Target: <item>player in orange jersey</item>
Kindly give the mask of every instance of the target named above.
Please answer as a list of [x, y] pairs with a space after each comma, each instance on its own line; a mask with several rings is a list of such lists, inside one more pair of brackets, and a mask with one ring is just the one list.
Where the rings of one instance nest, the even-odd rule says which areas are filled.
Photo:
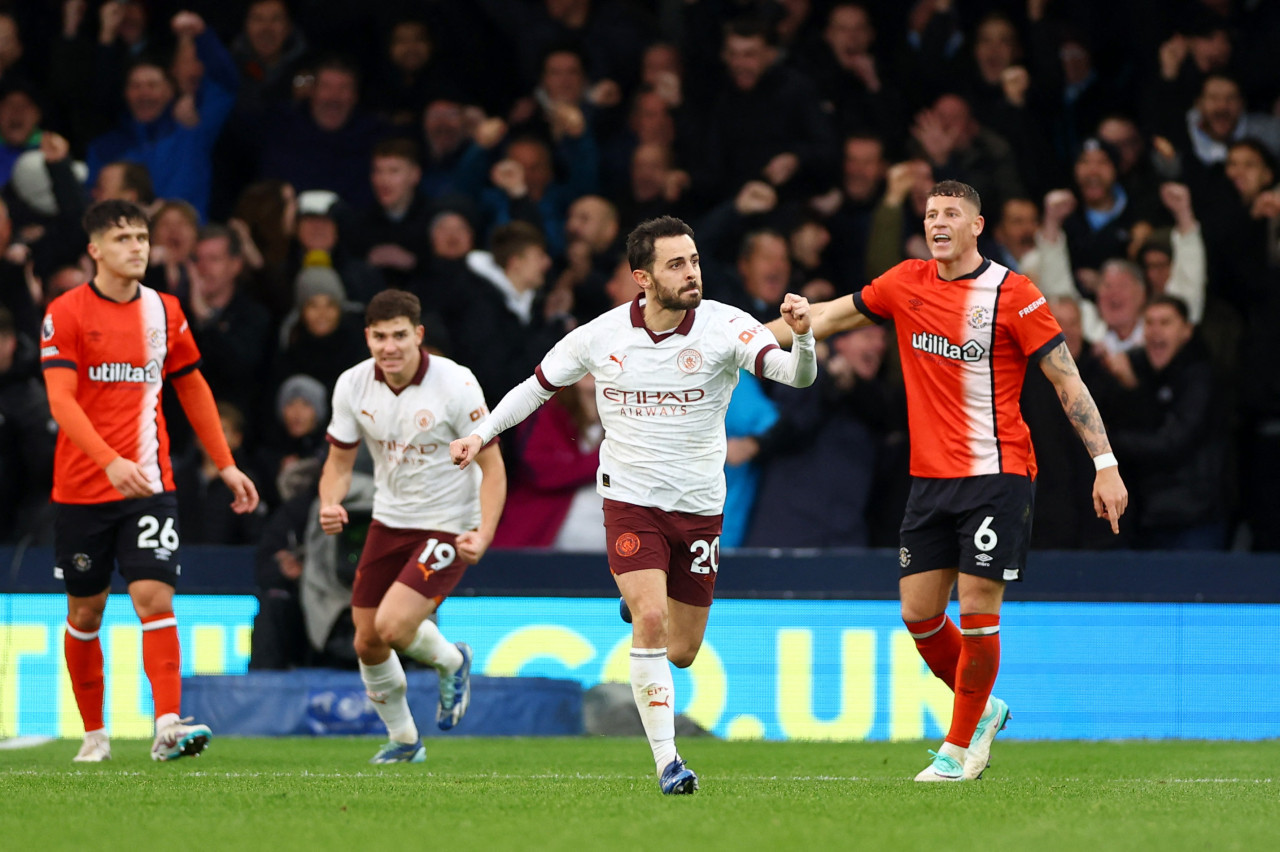
[[180, 719], [180, 648], [173, 608], [174, 584], [180, 572], [176, 498], [161, 399], [163, 381], [170, 380], [199, 439], [217, 463], [221, 478], [235, 496], [234, 511], [247, 514], [258, 506], [258, 494], [252, 481], [236, 466], [222, 432], [214, 398], [199, 370], [200, 356], [177, 298], [141, 285], [149, 257], [149, 222], [143, 209], [127, 201], [106, 201], [93, 205], [83, 217], [89, 253], [98, 266], [95, 278], [52, 301], [41, 325], [41, 358], [52, 413], [59, 426], [52, 498], [58, 510], [55, 526], [56, 575], [64, 580], [69, 599], [64, 649], [73, 689], [87, 734], [75, 761], [96, 762], [110, 758], [110, 747], [103, 719], [103, 658], [98, 636], [113, 569], [118, 566], [142, 625], [143, 664], [155, 698], [156, 732], [151, 758], [162, 761], [200, 753], [211, 735], [208, 727]]
[[[988, 765], [991, 743], [1010, 715], [1007, 703], [991, 695], [999, 664], [999, 615], [1006, 582], [1021, 580], [1030, 538], [1036, 464], [1028, 429], [1020, 414], [1019, 400], [1027, 363], [1037, 362], [1057, 390], [1066, 413], [1094, 460], [1097, 471], [1093, 493], [1095, 510], [1115, 531], [1129, 500], [1101, 419], [1043, 296], [1030, 280], [980, 255], [976, 241], [984, 226], [979, 196], [972, 186], [945, 180], [930, 190], [923, 225], [933, 260], [905, 260], [850, 297], [812, 306], [812, 326], [818, 338], [873, 322], [894, 320], [908, 398], [912, 487], [901, 530], [900, 593], [903, 618], [925, 662], [955, 693], [950, 730], [932, 765], [917, 775], [917, 781], [956, 781], [979, 778]], [[945, 613], [952, 590], [958, 585], [961, 619], [959, 629]], [[786, 325], [775, 320], [768, 326], [784, 346], [791, 338]]]

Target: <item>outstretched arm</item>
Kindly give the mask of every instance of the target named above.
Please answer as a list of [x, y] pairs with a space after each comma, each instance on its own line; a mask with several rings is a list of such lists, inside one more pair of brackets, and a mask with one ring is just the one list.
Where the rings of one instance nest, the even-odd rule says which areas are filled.
[[[839, 298], [810, 305], [809, 319], [815, 340], [821, 340], [839, 332], [870, 325], [873, 321], [857, 310], [851, 297], [845, 296]], [[788, 349], [792, 344], [793, 335], [791, 328], [783, 317], [768, 322], [766, 326], [776, 337], [780, 346]]]
[[461, 469], [465, 469], [475, 458], [482, 448], [502, 432], [520, 423], [555, 394], [555, 389], [548, 389], [535, 374], [508, 392], [485, 420], [480, 423], [471, 435], [453, 441], [450, 445], [451, 460]]
[[1119, 533], [1119, 519], [1127, 507], [1128, 499], [1127, 491], [1118, 471], [1118, 467], [1098, 409], [1080, 374], [1065, 341], [1043, 357], [1040, 362], [1041, 369], [1054, 386], [1066, 414], [1094, 461], [1097, 471], [1092, 495], [1096, 514], [1110, 521], [1113, 533]]

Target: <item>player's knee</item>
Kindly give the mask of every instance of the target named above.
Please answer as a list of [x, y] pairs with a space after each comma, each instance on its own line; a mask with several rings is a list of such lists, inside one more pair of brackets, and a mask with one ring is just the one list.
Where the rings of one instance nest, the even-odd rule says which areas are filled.
[[633, 610], [633, 629], [639, 634], [665, 640], [667, 619], [667, 614], [664, 608], [657, 606], [652, 607], [642, 607], [637, 611]]
[[103, 618], [103, 610], [91, 605], [71, 605], [68, 610], [68, 622], [77, 630], [88, 633], [96, 632], [100, 629]]
[[363, 662], [370, 664], [382, 661], [386, 657], [387, 646], [376, 633], [364, 633], [358, 630], [353, 641], [353, 646], [358, 658]]
[[415, 626], [396, 616], [379, 612], [375, 620], [375, 631], [381, 645], [396, 647], [402, 647], [412, 640]]
[[668, 649], [668, 659], [672, 665], [682, 669], [687, 668], [692, 665], [697, 655], [699, 647], [673, 647]]

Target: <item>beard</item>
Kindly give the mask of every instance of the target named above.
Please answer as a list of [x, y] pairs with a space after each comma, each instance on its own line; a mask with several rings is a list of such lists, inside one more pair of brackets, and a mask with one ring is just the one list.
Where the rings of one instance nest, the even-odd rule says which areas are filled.
[[700, 286], [696, 291], [665, 291], [661, 287], [655, 286], [652, 294], [654, 301], [666, 310], [673, 311], [689, 310], [698, 307], [702, 299], [702, 294]]

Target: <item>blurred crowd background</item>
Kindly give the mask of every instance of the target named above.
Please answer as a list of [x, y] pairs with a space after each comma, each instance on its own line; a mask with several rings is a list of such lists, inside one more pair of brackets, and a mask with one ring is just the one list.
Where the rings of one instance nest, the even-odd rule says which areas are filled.
[[[53, 427], [37, 365], [43, 305], [92, 276], [79, 216], [93, 199], [128, 198], [146, 206], [154, 220], [148, 285], [179, 296], [191, 321], [231, 446], [266, 498], [259, 514], [241, 518], [169, 394], [184, 542], [256, 546], [263, 594], [294, 595], [303, 566], [333, 386], [340, 372], [366, 357], [361, 305], [384, 287], [406, 288], [423, 301], [428, 347], [471, 367], [494, 405], [566, 331], [637, 295], [621, 249], [627, 230], [651, 215], [677, 214], [695, 226], [708, 296], [771, 319], [787, 290], [819, 301], [851, 293], [903, 258], [929, 257], [920, 226], [926, 192], [937, 179], [962, 179], [980, 191], [986, 223], [982, 254], [1031, 277], [1045, 293], [1104, 416], [1134, 502], [1117, 538], [1092, 514], [1092, 465], [1046, 380], [1032, 367], [1023, 400], [1040, 461], [1035, 547], [1280, 550], [1280, 189], [1280, 3], [1257, 0], [580, 0], [110, 0], [0, 0], [0, 539], [47, 543]], [[730, 408], [724, 547], [894, 546], [907, 487], [905, 403], [892, 330], [876, 326], [822, 344], [815, 388], [766, 387], [745, 373]], [[503, 439], [513, 487], [495, 547], [604, 548], [594, 476], [601, 431], [589, 377]]]

